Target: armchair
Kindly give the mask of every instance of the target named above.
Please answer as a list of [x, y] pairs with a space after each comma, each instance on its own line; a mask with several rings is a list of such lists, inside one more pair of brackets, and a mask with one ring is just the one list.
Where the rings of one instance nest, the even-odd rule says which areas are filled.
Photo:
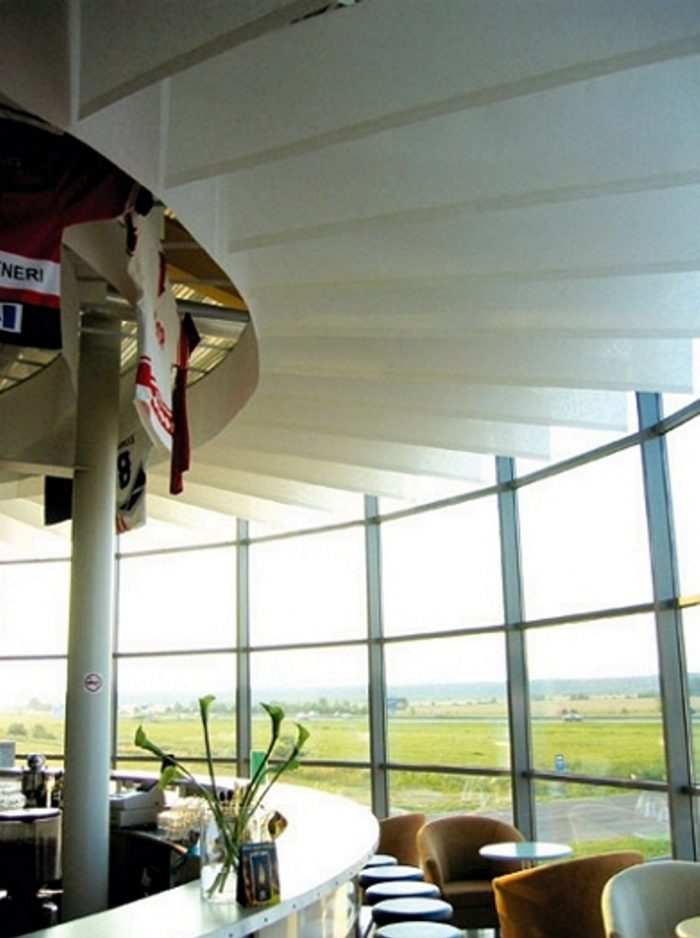
[[468, 814], [456, 814], [428, 821], [419, 831], [417, 837], [420, 861], [426, 879], [440, 887], [441, 897], [453, 906], [452, 924], [461, 928], [498, 928], [498, 923], [491, 881], [495, 876], [520, 869], [520, 862], [495, 861], [480, 857], [479, 848], [487, 843], [524, 840], [523, 834], [511, 825], [498, 819]]
[[619, 872], [611, 878], [605, 886], [602, 896], [602, 911], [605, 927], [605, 934], [610, 938], [674, 938], [676, 924], [682, 919], [697, 915], [700, 909], [700, 864], [694, 861], [676, 860], [657, 860]]
[[600, 896], [607, 881], [621, 870], [643, 862], [643, 855], [636, 851], [619, 851], [548, 864], [497, 877], [493, 881], [496, 909], [498, 914], [502, 938], [560, 938], [565, 935], [569, 938], [605, 938]]
[[379, 821], [379, 839], [377, 852], [381, 854], [387, 854], [395, 857], [399, 864], [416, 866], [420, 865], [417, 844], [417, 833], [426, 821], [425, 813], [413, 812], [384, 818]]

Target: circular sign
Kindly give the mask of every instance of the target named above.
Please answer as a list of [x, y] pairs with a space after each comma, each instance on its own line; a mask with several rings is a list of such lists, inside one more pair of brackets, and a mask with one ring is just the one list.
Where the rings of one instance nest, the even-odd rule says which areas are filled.
[[90, 693], [97, 693], [103, 688], [103, 679], [102, 675], [96, 672], [90, 672], [85, 675], [83, 683], [86, 691]]

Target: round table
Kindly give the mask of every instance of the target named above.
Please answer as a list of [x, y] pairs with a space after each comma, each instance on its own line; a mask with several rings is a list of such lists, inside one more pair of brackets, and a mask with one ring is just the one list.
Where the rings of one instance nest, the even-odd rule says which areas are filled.
[[678, 938], [700, 938], [700, 915], [681, 920], [675, 927], [675, 933]]
[[542, 841], [511, 841], [507, 842], [486, 844], [479, 849], [480, 856], [490, 859], [508, 861], [521, 861], [532, 863], [563, 858], [571, 855], [573, 851], [569, 845], [558, 843]]

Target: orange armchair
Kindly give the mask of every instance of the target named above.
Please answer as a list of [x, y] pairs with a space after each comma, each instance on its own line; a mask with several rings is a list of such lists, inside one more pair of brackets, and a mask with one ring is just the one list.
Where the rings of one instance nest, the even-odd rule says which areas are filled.
[[417, 837], [420, 861], [426, 879], [439, 887], [442, 897], [453, 906], [452, 924], [460, 928], [498, 928], [498, 922], [491, 880], [497, 875], [521, 869], [521, 862], [493, 861], [480, 856], [479, 848], [487, 843], [524, 840], [523, 834], [511, 825], [498, 819], [468, 814], [456, 814], [428, 821], [420, 830]]
[[636, 851], [620, 851], [559, 862], [523, 870], [495, 878], [493, 885], [502, 938], [560, 938], [565, 935], [569, 938], [605, 938], [601, 899], [605, 883], [619, 871], [643, 862], [643, 855]]

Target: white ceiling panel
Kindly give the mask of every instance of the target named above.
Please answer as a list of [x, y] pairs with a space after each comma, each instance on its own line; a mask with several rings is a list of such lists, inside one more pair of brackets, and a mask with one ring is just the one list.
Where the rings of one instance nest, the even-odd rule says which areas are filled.
[[[228, 404], [224, 385], [212, 374], [215, 402], [201, 388], [191, 399], [196, 449], [183, 496], [169, 497], [165, 464], [152, 466], [153, 523], [167, 539], [174, 524], [213, 530], [237, 515], [287, 527], [302, 518], [347, 517], [362, 492], [401, 498], [491, 479], [492, 455], [524, 454], [546, 458], [558, 427], [626, 433], [631, 391], [695, 393], [692, 351], [700, 330], [700, 7], [695, 0], [439, 0], [366, 0], [341, 2], [133, 0], [111, 5], [96, 0], [56, 0], [48, 17], [30, 22], [25, 4], [4, 4], [0, 55], [13, 66], [2, 71], [0, 94], [63, 125], [151, 187], [234, 282], [249, 306], [259, 346], [260, 383], [250, 402], [216, 435], [197, 432]], [[26, 61], [16, 52], [26, 32]]]
[[[698, 182], [697, 153], [700, 142], [700, 114], [694, 103], [700, 70], [697, 58], [685, 58], [632, 70], [621, 79], [617, 74], [548, 91], [457, 113], [231, 173], [225, 178], [229, 200], [236, 209], [230, 216], [232, 251], [321, 236], [398, 219], [428, 220], [456, 214], [471, 214], [602, 196], [611, 193], [683, 186]], [[260, 210], [260, 193], [266, 193], [265, 211]]]
[[489, 421], [520, 422], [532, 424], [551, 424], [624, 430], [628, 429], [626, 396], [622, 393], [601, 391], [497, 385], [472, 385], [460, 382], [405, 380], [395, 376], [385, 376], [374, 379], [354, 379], [275, 371], [270, 367], [264, 378], [264, 394], [285, 398], [290, 401], [342, 402], [349, 408], [379, 405], [395, 413], [471, 418]]
[[267, 451], [250, 447], [209, 444], [206, 449], [197, 452], [197, 466], [207, 473], [211, 468], [227, 470], [232, 468], [243, 470], [250, 474], [314, 483], [364, 495], [371, 492], [376, 495], [402, 499], [427, 501], [461, 491], [474, 485], [484, 485], [489, 481], [484, 464], [486, 458], [473, 455], [468, 466], [462, 465], [462, 474], [452, 479], [422, 474], [394, 471], [367, 466], [325, 460], [318, 457]]
[[419, 340], [397, 336], [393, 342], [378, 342], [372, 339], [312, 338], [270, 339], [264, 345], [263, 371], [267, 361], [273, 369], [288, 369], [314, 375], [338, 375], [363, 379], [395, 375], [426, 380], [431, 376], [439, 380], [454, 378], [484, 383], [621, 390], [661, 390], [683, 392], [692, 388], [692, 351], [690, 342], [671, 339], [652, 340], [636, 339], [603, 340], [554, 338], [534, 340], [520, 335], [507, 336], [480, 333], [469, 339], [457, 340], [439, 339]]
[[117, 3], [106, 3], [102, 0], [81, 0], [78, 4], [80, 45], [80, 106], [82, 115], [87, 114], [156, 82], [273, 29], [280, 28], [317, 5], [309, 0], [222, 0], [198, 0], [195, 6], [188, 0], [169, 0], [165, 3], [140, 0], [121, 0]]
[[659, 16], [659, 3], [622, 0], [612, 5], [601, 0], [520, 3], [516, 0], [489, 0], [467, 4], [462, 0], [445, 0], [429, 5], [421, 0], [370, 0], [265, 36], [173, 78], [168, 180], [171, 185], [371, 135], [390, 128], [416, 124], [435, 116], [482, 106], [619, 71], [697, 51], [700, 16], [697, 6], [687, 0], [666, 7], [666, 16]]

